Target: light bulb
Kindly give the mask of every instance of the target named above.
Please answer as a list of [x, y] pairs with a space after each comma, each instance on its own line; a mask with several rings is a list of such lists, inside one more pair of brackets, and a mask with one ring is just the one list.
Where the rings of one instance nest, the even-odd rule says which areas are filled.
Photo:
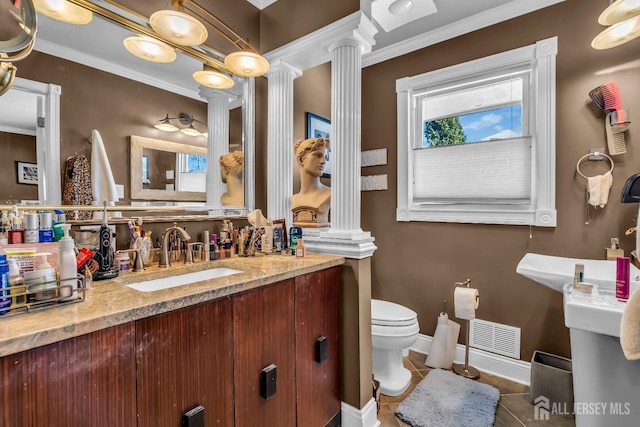
[[393, 15], [400, 16], [405, 15], [411, 12], [414, 8], [414, 4], [412, 0], [397, 0], [391, 4], [388, 8], [389, 12]]

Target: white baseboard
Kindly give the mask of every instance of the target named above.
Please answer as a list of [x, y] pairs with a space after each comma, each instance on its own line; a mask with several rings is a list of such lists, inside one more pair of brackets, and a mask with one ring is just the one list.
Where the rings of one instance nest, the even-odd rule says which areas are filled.
[[341, 412], [341, 427], [379, 427], [380, 423], [377, 418], [377, 408], [375, 400], [373, 398], [361, 409], [356, 408], [342, 401]]
[[[531, 363], [488, 352], [469, 347], [469, 365], [474, 367], [480, 371], [526, 385], [530, 385], [530, 379]], [[419, 334], [417, 341], [411, 348], [413, 350], [423, 354], [428, 354], [433, 337], [427, 335]], [[465, 345], [458, 344], [456, 350], [454, 362], [463, 364], [465, 359]]]

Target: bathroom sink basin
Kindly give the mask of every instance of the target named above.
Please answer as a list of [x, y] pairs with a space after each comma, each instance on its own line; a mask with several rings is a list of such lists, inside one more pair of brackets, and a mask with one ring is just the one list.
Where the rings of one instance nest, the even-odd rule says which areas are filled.
[[127, 286], [133, 289], [143, 292], [151, 292], [170, 288], [212, 279], [228, 276], [235, 274], [242, 273], [242, 271], [228, 268], [221, 267], [195, 272], [182, 274], [158, 279], [154, 279], [145, 281], [128, 284]]
[[[528, 253], [521, 260], [516, 268], [517, 273], [561, 293], [564, 284], [573, 283], [574, 272], [576, 263], [585, 264], [583, 282], [595, 284], [604, 289], [615, 289], [616, 273], [616, 261], [596, 260], [561, 257]], [[630, 274], [630, 292], [634, 291], [640, 283], [640, 270], [632, 264]]]

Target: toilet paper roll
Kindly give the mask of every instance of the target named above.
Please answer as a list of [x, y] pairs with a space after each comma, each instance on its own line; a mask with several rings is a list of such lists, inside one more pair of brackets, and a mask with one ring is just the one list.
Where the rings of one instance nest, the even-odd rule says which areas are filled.
[[455, 316], [460, 319], [470, 320], [475, 318], [475, 311], [479, 305], [479, 295], [478, 290], [474, 288], [456, 287], [454, 291], [454, 298]]

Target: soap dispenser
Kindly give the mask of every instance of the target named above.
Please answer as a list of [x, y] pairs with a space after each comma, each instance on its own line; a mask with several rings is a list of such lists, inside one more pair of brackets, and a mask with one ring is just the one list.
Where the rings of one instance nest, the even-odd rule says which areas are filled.
[[59, 241], [59, 260], [58, 264], [60, 275], [60, 293], [61, 301], [69, 301], [77, 298], [77, 278], [76, 261], [75, 244], [73, 239], [69, 235], [71, 224], [63, 224], [61, 227], [63, 231], [63, 236]]

